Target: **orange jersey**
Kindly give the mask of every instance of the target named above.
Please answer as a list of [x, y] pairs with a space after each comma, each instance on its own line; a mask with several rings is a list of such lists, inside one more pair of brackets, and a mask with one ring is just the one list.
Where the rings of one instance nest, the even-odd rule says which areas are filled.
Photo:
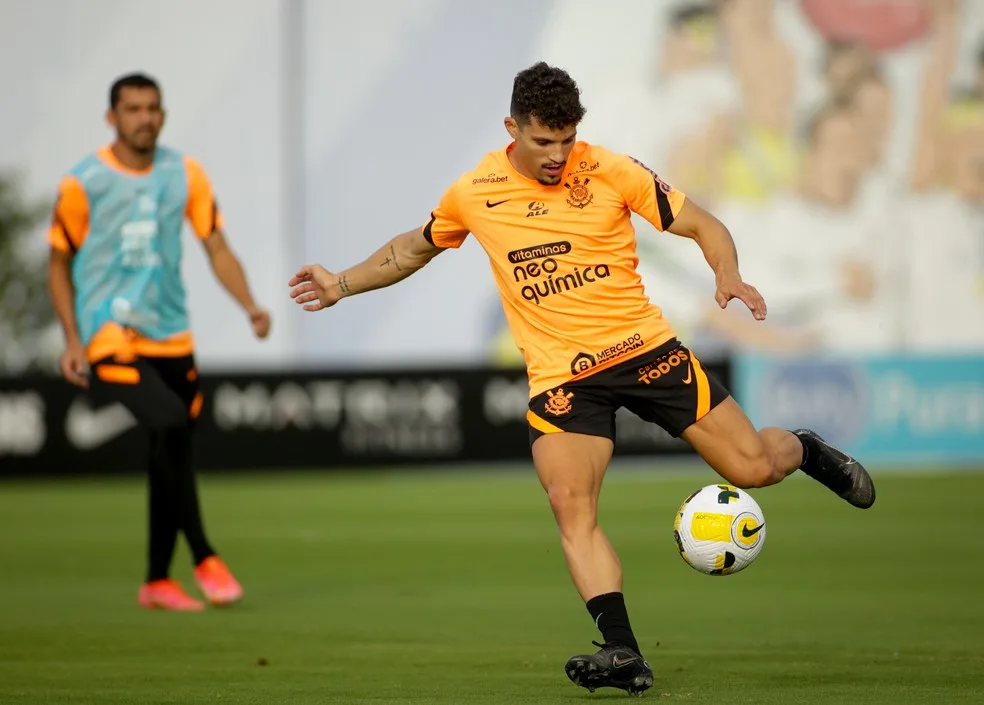
[[459, 247], [469, 232], [475, 235], [488, 256], [512, 334], [526, 361], [531, 396], [658, 347], [676, 335], [657, 306], [650, 302], [637, 269], [638, 261], [631, 211], [638, 213], [660, 230], [668, 229], [682, 207], [686, 196], [660, 180], [656, 174], [635, 159], [578, 141], [571, 153], [560, 185], [547, 186], [521, 175], [511, 164], [507, 155], [512, 146], [486, 155], [475, 170], [462, 176], [446, 191], [423, 233], [434, 246], [445, 248]]

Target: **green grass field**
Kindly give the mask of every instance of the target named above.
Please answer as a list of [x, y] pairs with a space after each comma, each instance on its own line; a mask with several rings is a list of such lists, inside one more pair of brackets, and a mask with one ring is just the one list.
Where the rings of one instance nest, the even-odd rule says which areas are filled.
[[[589, 694], [566, 680], [563, 661], [600, 638], [568, 578], [548, 505], [532, 473], [505, 469], [452, 474], [345, 476], [320, 475], [204, 476], [202, 484], [209, 533], [247, 589], [246, 602], [233, 609], [181, 614], [140, 611], [134, 602], [143, 570], [145, 506], [142, 480], [2, 483], [0, 494], [0, 703], [196, 703], [400, 703], [525, 704], [612, 702], [629, 698], [615, 689]], [[609, 476], [603, 496], [602, 521], [623, 559], [628, 606], [643, 649], [657, 676], [647, 700], [698, 703], [982, 703], [984, 695], [984, 474], [877, 474], [879, 499], [868, 513], [853, 509], [807, 478], [795, 476], [781, 486], [756, 492], [769, 526], [761, 558], [743, 573], [725, 577], [699, 576], [678, 557], [672, 536], [672, 514], [689, 491], [717, 479], [709, 471], [663, 474], [618, 469]], [[188, 553], [181, 547], [174, 575], [191, 587]]]

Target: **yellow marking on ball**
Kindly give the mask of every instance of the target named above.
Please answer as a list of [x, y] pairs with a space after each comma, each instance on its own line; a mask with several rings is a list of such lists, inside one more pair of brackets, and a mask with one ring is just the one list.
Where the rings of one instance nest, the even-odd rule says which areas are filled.
[[691, 533], [696, 540], [731, 542], [731, 526], [735, 515], [704, 512], [695, 512], [691, 521]]

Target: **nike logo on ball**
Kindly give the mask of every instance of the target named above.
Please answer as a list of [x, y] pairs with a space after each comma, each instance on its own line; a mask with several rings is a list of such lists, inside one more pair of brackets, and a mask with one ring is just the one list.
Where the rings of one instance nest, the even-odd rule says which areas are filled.
[[753, 536], [759, 532], [766, 525], [763, 523], [750, 530], [747, 525], [742, 527], [742, 536], [745, 538], [749, 538]]

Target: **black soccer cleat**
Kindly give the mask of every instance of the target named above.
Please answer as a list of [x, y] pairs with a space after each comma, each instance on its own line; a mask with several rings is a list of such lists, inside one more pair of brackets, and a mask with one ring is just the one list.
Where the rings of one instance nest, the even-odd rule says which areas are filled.
[[587, 689], [591, 692], [598, 688], [609, 687], [625, 690], [631, 695], [640, 695], [653, 686], [654, 678], [653, 671], [641, 655], [628, 646], [616, 645], [605, 645], [592, 642], [601, 649], [595, 654], [572, 656], [565, 665], [565, 671], [572, 682]]
[[809, 461], [801, 468], [804, 473], [815, 479], [852, 505], [859, 508], [866, 509], [872, 506], [876, 497], [874, 484], [869, 474], [857, 460], [828, 444], [814, 431], [807, 429], [800, 429], [793, 432], [804, 444], [808, 449]]

